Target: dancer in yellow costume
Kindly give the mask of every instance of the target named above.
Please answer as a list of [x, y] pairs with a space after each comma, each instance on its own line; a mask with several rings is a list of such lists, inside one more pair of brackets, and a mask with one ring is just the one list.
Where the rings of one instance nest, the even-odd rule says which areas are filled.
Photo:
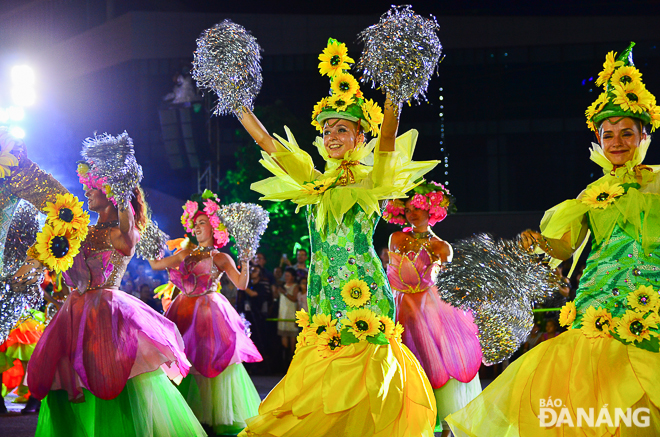
[[521, 236], [525, 246], [538, 248], [555, 259], [567, 259], [574, 253], [577, 260], [583, 241], [591, 239], [591, 252], [574, 301], [562, 308], [560, 323], [572, 329], [537, 346], [517, 360], [477, 398], [462, 410], [446, 419], [456, 436], [660, 436], [660, 380], [657, 374], [660, 364], [659, 344], [660, 270], [660, 167], [642, 165], [650, 140], [645, 126], [649, 126], [651, 132], [660, 126], [660, 109], [641, 81], [641, 73], [632, 65], [632, 44], [620, 56], [610, 51], [597, 82], [606, 89], [586, 111], [588, 126], [597, 133], [600, 145], [594, 143], [590, 158], [602, 167], [605, 175], [590, 185], [575, 199], [565, 201], [546, 212], [541, 225], [542, 233], [525, 231]]
[[[400, 341], [401, 328], [393, 323], [394, 302], [385, 272], [373, 246], [372, 237], [385, 199], [401, 197], [416, 185], [417, 180], [436, 165], [436, 161], [414, 162], [411, 158], [418, 133], [411, 131], [397, 138], [399, 108], [386, 100], [384, 116], [377, 104], [364, 98], [354, 77], [345, 71], [352, 61], [347, 55], [345, 45], [331, 39], [321, 58], [334, 59], [320, 64], [321, 71], [331, 77], [332, 95], [321, 100], [314, 109], [312, 123], [324, 134], [314, 143], [327, 164], [324, 172], [316, 170], [309, 155], [299, 148], [291, 132], [286, 127], [287, 138], [271, 137], [252, 112], [245, 108], [240, 119], [246, 129], [264, 151], [262, 163], [275, 176], [251, 185], [268, 200], [279, 201], [289, 200], [306, 207], [311, 240], [311, 259], [308, 290], [309, 313], [298, 312], [298, 324], [304, 329], [298, 338], [297, 350], [287, 374], [262, 403], [257, 416], [246, 421], [248, 425], [240, 436], [416, 436], [432, 436], [435, 423], [435, 399], [429, 382], [416, 358]], [[379, 137], [364, 143], [367, 132]], [[364, 163], [373, 158], [373, 166]]]

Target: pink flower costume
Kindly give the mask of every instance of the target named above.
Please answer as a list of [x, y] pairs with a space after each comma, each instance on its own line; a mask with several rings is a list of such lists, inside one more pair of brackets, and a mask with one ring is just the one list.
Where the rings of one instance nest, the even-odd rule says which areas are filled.
[[28, 385], [33, 396], [38, 399], [46, 398], [47, 408], [43, 408], [39, 418], [38, 435], [60, 435], [63, 429], [72, 429], [74, 419], [85, 435], [204, 435], [203, 430], [184, 401], [166, 377], [178, 381], [188, 373], [190, 364], [183, 351], [183, 341], [175, 325], [154, 311], [141, 301], [119, 290], [118, 286], [131, 258], [115, 250], [110, 243], [110, 227], [92, 226], [71, 268], [63, 274], [66, 282], [72, 290], [62, 307], [47, 327], [33, 354], [28, 367]]
[[187, 356], [192, 363], [191, 376], [187, 377], [179, 388], [200, 422], [211, 425], [217, 434], [237, 433], [245, 426], [245, 419], [257, 414], [260, 398], [241, 362], [257, 362], [263, 359], [254, 344], [246, 334], [244, 325], [239, 315], [226, 298], [217, 291], [221, 273], [212, 259], [217, 250], [205, 251], [198, 249], [185, 258], [178, 269], [169, 269], [170, 281], [182, 291], [170, 305], [165, 316], [176, 324], [182, 334]]
[[481, 364], [482, 354], [476, 328], [471, 314], [460, 310], [442, 301], [437, 294], [432, 279], [432, 270], [438, 267], [432, 260], [426, 249], [422, 247], [418, 253], [411, 251], [407, 253], [389, 252], [389, 262], [387, 273], [392, 289], [395, 290], [396, 320], [405, 328], [401, 340], [416, 356], [428, 376], [435, 393], [438, 409], [438, 417], [436, 430], [449, 429], [443, 419], [448, 415], [460, 409], [478, 395], [481, 389], [477, 374]]

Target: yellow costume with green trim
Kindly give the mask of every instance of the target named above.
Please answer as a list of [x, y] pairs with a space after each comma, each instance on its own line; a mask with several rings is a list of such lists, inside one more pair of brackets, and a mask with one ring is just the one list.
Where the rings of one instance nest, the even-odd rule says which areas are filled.
[[658, 310], [660, 306], [660, 184], [659, 168], [641, 165], [650, 141], [641, 141], [633, 159], [615, 170], [598, 145], [594, 145], [591, 159], [604, 167], [605, 176], [589, 185], [577, 198], [563, 202], [548, 211], [541, 222], [542, 234], [548, 238], [560, 238], [570, 231], [574, 249], [579, 243], [577, 239], [585, 225], [589, 229], [592, 246], [574, 303], [567, 304], [560, 317], [560, 323], [572, 325], [570, 330], [542, 343], [511, 364], [479, 397], [462, 410], [449, 416], [447, 420], [456, 436], [660, 436], [660, 380], [657, 375], [660, 366]]
[[[240, 436], [371, 436], [404, 437], [433, 436], [436, 408], [432, 388], [417, 359], [400, 341], [400, 328], [393, 323], [394, 303], [387, 278], [373, 246], [372, 235], [381, 211], [381, 200], [402, 197], [416, 185], [416, 180], [435, 166], [437, 161], [415, 162], [411, 160], [417, 135], [415, 130], [396, 138], [396, 152], [380, 152], [377, 139], [346, 154], [343, 160], [329, 159], [319, 138], [316, 145], [328, 164], [324, 173], [315, 170], [310, 156], [298, 147], [288, 128], [287, 139], [275, 143], [277, 151], [270, 155], [264, 153], [262, 164], [276, 176], [253, 184], [252, 188], [271, 200], [289, 200], [307, 208], [311, 240], [311, 260], [308, 291], [309, 314], [300, 311], [298, 323], [304, 328], [298, 339], [298, 347], [287, 374], [261, 404], [258, 416], [247, 420], [248, 425]], [[373, 166], [365, 165], [373, 152]]]

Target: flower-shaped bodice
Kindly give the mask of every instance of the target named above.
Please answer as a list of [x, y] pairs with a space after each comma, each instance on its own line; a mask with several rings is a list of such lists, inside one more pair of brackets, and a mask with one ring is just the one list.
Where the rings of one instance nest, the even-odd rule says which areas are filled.
[[423, 248], [418, 252], [410, 251], [406, 253], [393, 252], [389, 251], [389, 263], [387, 269], [387, 275], [393, 290], [404, 293], [417, 293], [426, 291], [433, 285], [432, 274], [433, 270], [436, 265], [432, 260], [427, 250]]
[[86, 240], [82, 244], [81, 249], [74, 259], [72, 267], [63, 274], [67, 285], [75, 289], [81, 294], [93, 289], [109, 288], [118, 289], [128, 264], [133, 256], [124, 256], [112, 246], [110, 239], [110, 228], [98, 229], [94, 226], [90, 226]]
[[168, 269], [170, 277], [170, 281], [184, 293], [189, 296], [199, 296], [210, 293], [215, 292], [217, 289], [221, 273], [213, 261], [213, 255], [218, 252], [214, 250], [206, 253], [192, 254], [188, 256], [183, 260], [178, 269]]

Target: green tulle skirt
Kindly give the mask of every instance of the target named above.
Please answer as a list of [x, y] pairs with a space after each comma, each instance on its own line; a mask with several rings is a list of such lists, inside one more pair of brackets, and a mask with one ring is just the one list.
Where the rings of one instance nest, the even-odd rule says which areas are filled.
[[246, 419], [257, 415], [260, 402], [260, 397], [252, 381], [240, 362], [229, 366], [215, 378], [207, 378], [203, 376], [189, 374], [182, 382], [178, 388], [194, 413], [201, 423], [211, 426], [214, 432], [219, 435], [237, 435], [246, 425]]
[[153, 372], [142, 374], [128, 380], [124, 389], [116, 398], [109, 400], [101, 400], [84, 388], [84, 402], [74, 403], [69, 401], [67, 392], [63, 390], [51, 391], [42, 402], [36, 433], [36, 437], [103, 437], [190, 436], [207, 436], [202, 427], [185, 401], [161, 369]]

